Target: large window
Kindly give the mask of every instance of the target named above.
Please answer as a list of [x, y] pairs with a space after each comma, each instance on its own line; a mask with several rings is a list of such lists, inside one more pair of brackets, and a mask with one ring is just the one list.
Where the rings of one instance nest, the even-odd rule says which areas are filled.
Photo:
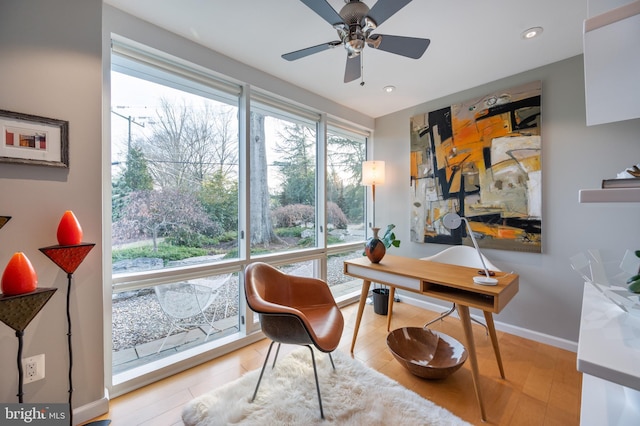
[[294, 112], [284, 111], [272, 105], [266, 100], [251, 102], [250, 127], [250, 194], [251, 254], [254, 255], [318, 247], [317, 222], [317, 130], [319, 115], [306, 118]]
[[336, 127], [330, 127], [327, 136], [327, 194], [328, 230], [329, 234], [328, 245], [342, 244], [357, 241], [363, 241], [365, 237], [365, 193], [364, 188], [361, 184], [361, 176], [362, 162], [366, 160], [366, 136], [346, 131]]
[[199, 75], [184, 75], [132, 59], [130, 55], [114, 55], [111, 77], [111, 183], [111, 258], [113, 279], [112, 312], [112, 371], [115, 376], [149, 363], [240, 332], [239, 281], [238, 269], [228, 262], [238, 258], [239, 232], [239, 144], [238, 107], [240, 88], [223, 90], [204, 83]]
[[[237, 256], [238, 232], [238, 110], [236, 97], [234, 105], [214, 98], [195, 83], [172, 76], [172, 80], [181, 80], [181, 88], [175, 88], [136, 76], [114, 71], [112, 77], [112, 226], [113, 273], [159, 269], [198, 263], [207, 263], [224, 257]], [[115, 67], [127, 71], [134, 71], [123, 67]], [[154, 69], [155, 74], [165, 74]]]
[[327, 281], [335, 298], [339, 300], [349, 297], [361, 289], [361, 282], [343, 274], [343, 261], [352, 258], [364, 255], [362, 246], [354, 247], [354, 243], [360, 243], [365, 240], [366, 235], [365, 218], [365, 188], [361, 184], [361, 175], [362, 163], [366, 158], [366, 147], [367, 139], [366, 135], [353, 132], [337, 126], [329, 126], [327, 133], [327, 164], [326, 168], [327, 208]]
[[[118, 386], [141, 375], [184, 361], [204, 353], [219, 354], [252, 339], [260, 324], [245, 304], [242, 289], [244, 267], [255, 260], [268, 262], [286, 272], [326, 279], [338, 301], [350, 299], [360, 288], [360, 283], [342, 275], [344, 259], [362, 255], [362, 243], [365, 238], [365, 192], [360, 183], [361, 164], [366, 156], [367, 135], [330, 121], [325, 116], [225, 81], [180, 61], [115, 43], [112, 58], [111, 85], [111, 251], [105, 252], [112, 267], [111, 332], [113, 395], [119, 394]], [[120, 388], [132, 389], [137, 386], [129, 384]]]

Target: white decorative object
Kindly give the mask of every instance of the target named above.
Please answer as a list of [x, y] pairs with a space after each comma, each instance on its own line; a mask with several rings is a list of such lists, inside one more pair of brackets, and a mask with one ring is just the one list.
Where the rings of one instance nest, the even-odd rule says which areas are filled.
[[624, 179], [635, 178], [637, 177], [630, 173], [630, 171], [636, 170], [640, 167], [640, 163], [639, 163], [629, 168], [627, 168], [617, 174], [616, 178], [620, 179]]
[[480, 260], [485, 274], [484, 276], [477, 276], [473, 278], [474, 283], [482, 285], [497, 285], [498, 280], [491, 277], [488, 269], [484, 261], [484, 258], [479, 248], [473, 232], [467, 219], [454, 213], [447, 213], [442, 219], [443, 226], [444, 226], [448, 229], [457, 229], [463, 220], [466, 224], [467, 230], [471, 238]]
[[587, 250], [587, 254], [580, 253], [571, 257], [570, 262], [572, 267], [583, 279], [623, 312], [640, 319], [640, 295], [628, 291], [626, 280], [630, 277], [640, 272], [640, 259], [635, 255], [633, 250], [626, 250], [622, 260], [614, 259], [598, 250]]

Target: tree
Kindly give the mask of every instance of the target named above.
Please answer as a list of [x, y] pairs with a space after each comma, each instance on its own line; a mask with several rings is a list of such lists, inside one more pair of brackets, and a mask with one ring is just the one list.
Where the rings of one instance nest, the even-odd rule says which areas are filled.
[[154, 180], [161, 188], [192, 188], [200, 185], [215, 172], [221, 172], [226, 175], [234, 174], [238, 162], [237, 128], [233, 119], [236, 113], [236, 108], [218, 106], [207, 100], [203, 100], [203, 105], [198, 107], [186, 103], [176, 104], [161, 97], [158, 116], [152, 127], [152, 134], [145, 142], [143, 150], [148, 159]]
[[153, 189], [153, 181], [148, 169], [148, 163], [139, 147], [131, 146], [128, 152], [124, 170], [121, 175], [112, 181], [112, 221], [115, 222], [121, 218], [122, 212], [128, 201], [128, 197], [131, 192], [149, 190]]
[[267, 170], [266, 140], [265, 135], [264, 115], [254, 112], [250, 112], [250, 163], [249, 167], [250, 173], [250, 227], [250, 241], [251, 245], [261, 245], [268, 247], [270, 243], [278, 242], [279, 238], [274, 233], [271, 218], [269, 202], [269, 192]]
[[327, 192], [328, 200], [336, 203], [341, 209], [350, 221], [361, 221], [364, 216], [364, 188], [361, 184], [362, 163], [367, 158], [363, 142], [331, 133], [328, 138], [328, 166]]
[[315, 206], [316, 197], [315, 184], [316, 175], [315, 158], [315, 134], [308, 127], [297, 124], [286, 125], [278, 140], [275, 149], [281, 159], [273, 162], [283, 177], [282, 191], [280, 195], [280, 205], [285, 206], [291, 204], [301, 204]]
[[132, 146], [127, 154], [126, 168], [123, 174], [124, 185], [132, 191], [136, 191], [149, 190], [153, 189], [153, 181], [148, 168], [148, 161], [146, 160], [142, 151], [138, 146]]
[[127, 200], [130, 190], [126, 186], [124, 179], [120, 176], [112, 179], [112, 223], [117, 222], [122, 216], [124, 207], [126, 206]]
[[[173, 207], [159, 203], [176, 191], [189, 192], [195, 197], [199, 207], [211, 215], [209, 219], [226, 230], [237, 229], [238, 189], [237, 179], [238, 151], [237, 108], [217, 104], [204, 98], [202, 105], [195, 106], [184, 100], [180, 104], [161, 97], [157, 116], [151, 125], [151, 135], [139, 141], [140, 149], [132, 150], [132, 163], [124, 174], [126, 181], [151, 181], [151, 175], [161, 195], [147, 195], [143, 203], [154, 202], [160, 207], [171, 209]], [[181, 226], [180, 235], [173, 224], [163, 231], [164, 225], [162, 221], [152, 220], [157, 232], [173, 232], [172, 238], [177, 241], [195, 240], [188, 235], [190, 231]], [[144, 161], [145, 176], [132, 175], [129, 171], [138, 170], [134, 165]], [[134, 189], [147, 190], [153, 189], [152, 185], [135, 184]], [[136, 202], [141, 203], [141, 195], [137, 193]], [[129, 214], [136, 214], [128, 209]]]
[[153, 250], [157, 252], [158, 238], [162, 236], [178, 236], [204, 234], [213, 234], [216, 230], [216, 226], [209, 218], [193, 192], [176, 189], [167, 189], [152, 191], [135, 191], [130, 194], [129, 201], [123, 210], [122, 218], [117, 222], [113, 224], [113, 231], [114, 239], [123, 240], [145, 237], [153, 239]]
[[203, 206], [211, 219], [220, 225], [224, 231], [238, 230], [238, 183], [236, 179], [230, 179], [225, 176], [224, 171], [221, 170], [216, 172], [204, 182], [200, 195]]

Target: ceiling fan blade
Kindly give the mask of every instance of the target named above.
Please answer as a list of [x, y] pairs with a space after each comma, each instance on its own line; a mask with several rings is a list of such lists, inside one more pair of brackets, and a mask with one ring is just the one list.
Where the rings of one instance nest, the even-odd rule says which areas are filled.
[[281, 55], [283, 59], [290, 61], [296, 60], [310, 55], [316, 53], [329, 49], [341, 44], [339, 40], [330, 42], [314, 46], [303, 49]]
[[361, 76], [361, 55], [354, 56], [356, 57], [347, 58], [346, 67], [345, 71], [344, 82], [347, 83], [357, 79]]
[[367, 39], [367, 44], [371, 47], [388, 52], [415, 59], [419, 59], [424, 53], [430, 44], [430, 40], [426, 39], [409, 37], [378, 34], [376, 34]]
[[371, 9], [367, 15], [379, 26], [385, 21], [413, 0], [378, 0], [375, 4]]
[[310, 8], [326, 21], [333, 26], [339, 24], [343, 23], [343, 19], [341, 17], [331, 5], [325, 0], [299, 0]]

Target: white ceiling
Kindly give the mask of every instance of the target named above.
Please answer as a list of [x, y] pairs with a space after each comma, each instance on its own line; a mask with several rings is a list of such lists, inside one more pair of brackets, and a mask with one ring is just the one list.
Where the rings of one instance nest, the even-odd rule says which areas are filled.
[[[415, 60], [366, 47], [363, 53], [364, 85], [359, 80], [343, 84], [346, 52], [341, 46], [291, 62], [281, 59], [282, 54], [338, 39], [336, 31], [312, 10], [298, 0], [104, 0], [110, 5], [205, 46], [213, 50], [374, 118], [527, 70], [568, 58], [582, 53], [582, 25], [587, 16], [587, 0], [414, 0], [382, 24], [373, 33], [429, 38], [431, 44], [421, 59]], [[521, 39], [521, 32], [536, 25], [544, 28], [542, 35], [532, 40]], [[339, 12], [345, 0], [327, 0]], [[381, 88], [388, 85], [396, 86], [396, 91], [386, 94]], [[371, 8], [376, 0], [364, 0]]]

